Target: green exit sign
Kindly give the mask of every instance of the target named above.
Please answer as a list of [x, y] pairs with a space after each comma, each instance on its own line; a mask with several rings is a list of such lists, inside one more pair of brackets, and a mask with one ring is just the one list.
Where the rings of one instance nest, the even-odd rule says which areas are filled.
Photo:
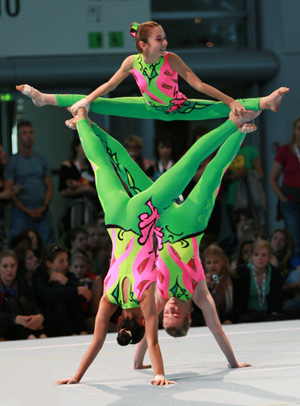
[[123, 35], [123, 33], [121, 32], [110, 32], [109, 35], [109, 46], [112, 48], [120, 48], [124, 46]]
[[88, 40], [89, 48], [102, 48], [103, 46], [103, 34], [100, 32], [90, 32], [88, 35]]

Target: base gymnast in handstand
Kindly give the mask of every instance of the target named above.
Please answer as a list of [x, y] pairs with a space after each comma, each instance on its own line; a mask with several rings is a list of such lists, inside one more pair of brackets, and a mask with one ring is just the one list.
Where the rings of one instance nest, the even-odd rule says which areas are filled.
[[[95, 173], [97, 191], [105, 213], [105, 222], [113, 244], [111, 266], [104, 283], [104, 292], [100, 302], [95, 324], [93, 340], [84, 356], [74, 377], [60, 380], [59, 384], [78, 383], [89, 366], [93, 361], [103, 345], [107, 331], [110, 318], [119, 304], [123, 309], [122, 318], [118, 339], [120, 344], [136, 343], [142, 338], [141, 327], [145, 323], [145, 334], [154, 371], [155, 379], [151, 381], [155, 385], [164, 385], [172, 382], [165, 379], [162, 359], [158, 344], [157, 319], [157, 314], [155, 302], [155, 289], [157, 274], [155, 264], [155, 256], [153, 244], [153, 233], [160, 214], [166, 210], [184, 189], [190, 179], [181, 175], [181, 180], [177, 177], [186, 170], [190, 173], [195, 173], [201, 161], [223, 142], [236, 128], [236, 118], [222, 125], [227, 131], [214, 130], [210, 136], [204, 136], [187, 152], [185, 161], [180, 161], [166, 174], [162, 180], [158, 180], [144, 191], [129, 197], [113, 168], [100, 138], [95, 135], [85, 117], [84, 109], [79, 109], [75, 121], [84, 150], [94, 169]], [[244, 123], [252, 117], [243, 118]]]
[[[32, 98], [33, 102], [36, 106], [52, 105], [64, 107], [71, 107], [72, 112], [76, 113], [77, 109], [81, 107], [100, 114], [147, 119], [158, 119], [166, 121], [179, 120], [198, 120], [222, 118], [228, 118], [230, 110], [239, 117], [245, 115], [245, 110], [260, 110], [269, 109], [273, 111], [278, 111], [281, 99], [290, 90], [285, 87], [281, 87], [265, 97], [253, 99], [243, 99], [235, 100], [213, 87], [201, 81], [189, 67], [175, 54], [167, 51], [167, 40], [163, 28], [158, 23], [151, 21], [140, 24], [132, 23], [130, 33], [135, 38], [138, 54], [128, 56], [114, 75], [107, 81], [87, 96], [81, 95], [72, 95], [48, 94], [42, 93], [30, 86], [25, 84], [16, 86], [17, 90]], [[112, 91], [131, 73], [134, 77], [142, 95], [141, 97], [108, 98], [102, 97]], [[179, 91], [178, 82], [178, 75], [182, 77], [187, 83], [197, 91], [220, 101], [194, 99], [189, 99]]]
[[[208, 140], [219, 140], [219, 144], [224, 141], [210, 170], [206, 170], [206, 174], [191, 193], [187, 200], [181, 205], [173, 204], [163, 212], [155, 229], [159, 241], [156, 265], [158, 272], [156, 299], [156, 304], [159, 312], [167, 302], [166, 314], [170, 313], [175, 316], [173, 320], [166, 315], [166, 324], [170, 323], [172, 335], [177, 336], [186, 335], [189, 325], [188, 301], [192, 299], [202, 309], [208, 325], [228, 360], [230, 366], [234, 368], [248, 366], [249, 364], [237, 362], [232, 349], [219, 321], [213, 300], [207, 288], [204, 274], [199, 255], [199, 245], [212, 210], [222, 176], [237, 152], [245, 136], [238, 131], [234, 122], [239, 125], [235, 116], [231, 113], [231, 119], [204, 137]], [[133, 195], [152, 186], [152, 182], [129, 156], [124, 147], [98, 127], [90, 122], [93, 131], [101, 140], [112, 162]], [[134, 362], [134, 368], [144, 368], [143, 359], [147, 347], [145, 343], [137, 346]], [[252, 125], [245, 124], [243, 131], [252, 131], [256, 128]], [[260, 113], [248, 112], [248, 120], [255, 117]], [[203, 144], [198, 142], [198, 148], [204, 148]], [[185, 156], [181, 160], [182, 164], [189, 156]], [[247, 120], [243, 119], [241, 124]], [[217, 135], [223, 133], [222, 137]], [[171, 309], [176, 308], [176, 312]]]

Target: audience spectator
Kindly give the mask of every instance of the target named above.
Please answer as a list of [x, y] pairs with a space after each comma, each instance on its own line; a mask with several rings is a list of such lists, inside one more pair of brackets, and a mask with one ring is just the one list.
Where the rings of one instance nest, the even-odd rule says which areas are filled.
[[77, 227], [79, 228], [69, 229], [69, 230], [66, 235], [64, 240], [66, 249], [67, 249], [70, 258], [73, 254], [77, 252], [81, 252], [85, 254], [87, 254], [88, 235], [87, 232], [84, 227]]
[[271, 246], [272, 252], [275, 257], [273, 260], [273, 265], [278, 266], [281, 272], [282, 277], [284, 284], [288, 277], [293, 278], [299, 279], [300, 275], [300, 258], [295, 252], [295, 247], [293, 238], [291, 233], [286, 229], [279, 228], [274, 230], [269, 237], [269, 241]]
[[221, 240], [218, 245], [222, 248], [230, 261], [232, 256], [235, 252], [242, 238], [243, 234], [243, 227], [246, 221], [247, 220], [252, 218], [252, 215], [249, 209], [244, 208], [240, 208], [233, 211], [230, 218], [232, 233], [227, 237]]
[[6, 156], [2, 145], [0, 145], [0, 250], [7, 248], [7, 237], [5, 229], [4, 218], [4, 204], [11, 199], [13, 193], [9, 190], [5, 190], [4, 187], [3, 173], [6, 162]]
[[234, 284], [234, 292], [233, 296], [234, 300], [232, 316], [232, 320], [236, 322], [251, 322], [270, 321], [275, 320], [281, 317], [282, 303], [282, 281], [279, 269], [272, 266], [270, 262], [272, 254], [271, 247], [267, 241], [259, 239], [252, 244], [252, 253], [250, 263], [238, 266], [235, 271], [236, 277]]
[[89, 302], [93, 293], [87, 288], [80, 285], [75, 277], [68, 270], [68, 255], [65, 249], [56, 245], [50, 245], [45, 248], [42, 267], [34, 274], [33, 284], [34, 290], [39, 304], [45, 315], [45, 327], [49, 336], [86, 334], [85, 315], [81, 303], [84, 299]]
[[148, 168], [154, 164], [155, 163], [151, 160], [142, 156], [143, 142], [143, 140], [137, 135], [133, 134], [126, 137], [124, 144], [125, 147], [131, 157], [141, 168], [144, 172], [147, 172]]
[[16, 256], [14, 252], [10, 250], [4, 250], [0, 252], [0, 336], [5, 339], [25, 339], [46, 338], [43, 328], [44, 317], [36, 304], [32, 290], [17, 273], [18, 264]]
[[13, 204], [10, 229], [10, 238], [14, 237], [22, 230], [26, 228], [32, 228], [38, 231], [42, 237], [45, 244], [53, 242], [53, 233], [51, 223], [51, 216], [49, 206], [52, 196], [53, 187], [50, 170], [46, 159], [33, 151], [34, 140], [35, 136], [32, 124], [28, 121], [23, 121], [18, 123], [17, 127], [18, 137], [18, 153], [10, 157], [4, 171], [5, 189], [9, 191], [13, 191], [13, 185], [21, 184], [19, 194], [13, 193], [12, 198]]
[[87, 224], [91, 224], [95, 223], [101, 208], [96, 191], [94, 174], [91, 166], [85, 155], [79, 138], [75, 137], [71, 145], [71, 156], [69, 160], [63, 162], [60, 169], [59, 180], [59, 190], [60, 194], [64, 199], [64, 205], [59, 224], [59, 234], [63, 235], [71, 228], [77, 228]]
[[31, 228], [21, 231], [30, 238], [30, 247], [34, 253], [38, 260], [39, 263], [39, 265], [41, 260], [44, 247], [43, 240], [39, 232], [34, 229], [29, 229]]
[[246, 264], [250, 261], [251, 255], [251, 251], [254, 240], [243, 239], [238, 246], [237, 250], [234, 254], [231, 261], [230, 265], [230, 269], [234, 271], [237, 266], [241, 265]]
[[234, 274], [230, 269], [228, 259], [223, 250], [219, 247], [215, 245], [212, 245], [205, 249], [203, 256], [203, 262], [206, 278], [208, 288], [214, 299], [219, 317], [222, 324], [231, 324], [231, 315], [233, 303], [233, 284], [232, 279], [234, 278]]
[[109, 268], [110, 259], [111, 251], [111, 241], [109, 235], [103, 222], [98, 222], [97, 226], [85, 226], [88, 235], [87, 252], [90, 258], [92, 265], [92, 271], [96, 275], [102, 275], [103, 280]]
[[87, 256], [82, 253], [78, 252], [73, 254], [70, 260], [69, 267], [69, 271], [75, 275], [79, 282], [81, 286], [84, 286], [91, 290], [92, 296], [88, 306], [84, 306], [88, 311], [88, 315], [92, 316], [96, 316], [100, 300], [103, 293], [103, 280], [101, 276], [93, 274], [90, 270], [90, 262]]
[[154, 155], [157, 161], [151, 166], [150, 166], [146, 172], [149, 177], [154, 181], [158, 179], [161, 175], [173, 166], [175, 160], [173, 142], [174, 136], [173, 138], [171, 134], [164, 132], [155, 140], [155, 144]]
[[[296, 253], [300, 255], [300, 117], [297, 117], [293, 123], [293, 132], [289, 143], [282, 146], [277, 151], [270, 174], [269, 180], [272, 187], [279, 200], [279, 211], [277, 219], [283, 218], [285, 228], [289, 230], [293, 237], [295, 244]], [[282, 186], [279, 185], [279, 179], [281, 174], [283, 174]]]
[[263, 173], [261, 163], [257, 149], [255, 147], [247, 145], [242, 145], [237, 155], [224, 176], [224, 182], [226, 186], [226, 205], [229, 216], [231, 216], [233, 210], [240, 208], [248, 208], [251, 212], [252, 215], [260, 224], [265, 225], [265, 219], [264, 212], [266, 208], [266, 197], [264, 189], [262, 185]]
[[23, 280], [26, 284], [32, 288], [33, 277], [39, 266], [39, 262], [34, 252], [30, 247], [26, 246], [19, 246], [14, 250], [18, 263], [18, 274]]

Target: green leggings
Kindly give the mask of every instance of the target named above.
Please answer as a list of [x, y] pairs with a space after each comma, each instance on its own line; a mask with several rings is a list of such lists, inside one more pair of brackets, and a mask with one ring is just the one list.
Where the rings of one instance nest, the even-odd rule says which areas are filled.
[[[143, 97], [104, 98], [100, 97], [93, 101], [90, 107], [90, 111], [100, 114], [125, 117], [147, 119], [157, 119], [165, 121], [182, 120], [199, 120], [225, 118], [229, 116], [230, 108], [222, 102], [206, 100], [188, 99], [180, 109], [171, 112], [167, 112], [168, 107], [162, 106], [157, 108], [149, 106]], [[81, 95], [70, 95], [56, 94], [55, 96], [59, 107], [68, 107], [87, 96]], [[246, 109], [258, 111], [260, 98], [255, 98], [251, 99], [237, 99]]]

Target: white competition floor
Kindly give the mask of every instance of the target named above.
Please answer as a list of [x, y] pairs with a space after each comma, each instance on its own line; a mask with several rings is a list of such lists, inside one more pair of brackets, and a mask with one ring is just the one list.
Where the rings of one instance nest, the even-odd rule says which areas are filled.
[[154, 387], [149, 383], [153, 375], [153, 370], [136, 371], [132, 369], [134, 346], [122, 347], [118, 346], [115, 333], [108, 334], [105, 345], [79, 385], [58, 386], [54, 384], [57, 379], [72, 376], [76, 370], [82, 356], [91, 340], [91, 336], [69, 337], [40, 340], [6, 342], [0, 343], [0, 406], [80, 406], [103, 406], [110, 405], [121, 406], [168, 405], [175, 406], [190, 405], [247, 406], [300, 405], [300, 320], [225, 326], [223, 327], [233, 347], [238, 360], [250, 363], [253, 367], [238, 369], [228, 369], [226, 361], [209, 330], [205, 327], [197, 327], [191, 328], [188, 336], [180, 339], [171, 338], [163, 330], [159, 331], [160, 343], [164, 359], [166, 375], [171, 379], [177, 380], [177, 384], [166, 387]]

